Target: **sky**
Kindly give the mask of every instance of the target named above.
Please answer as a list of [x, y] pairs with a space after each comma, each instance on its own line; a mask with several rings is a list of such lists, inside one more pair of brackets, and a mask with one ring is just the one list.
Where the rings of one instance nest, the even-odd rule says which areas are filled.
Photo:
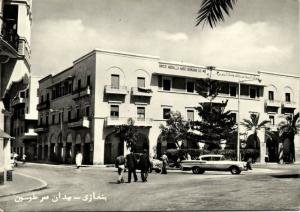
[[208, 26], [195, 27], [195, 19], [202, 0], [33, 0], [33, 16], [31, 40], [32, 60], [32, 71], [33, 75], [45, 76], [51, 73], [57, 73], [71, 66], [74, 60], [96, 48], [157, 56], [162, 60], [184, 62], [204, 66], [211, 66], [242, 71], [253, 72], [260, 70], [290, 74], [299, 75], [299, 33], [298, 0], [238, 0], [230, 16], [225, 18], [225, 22], [219, 23], [216, 28], [212, 29]]

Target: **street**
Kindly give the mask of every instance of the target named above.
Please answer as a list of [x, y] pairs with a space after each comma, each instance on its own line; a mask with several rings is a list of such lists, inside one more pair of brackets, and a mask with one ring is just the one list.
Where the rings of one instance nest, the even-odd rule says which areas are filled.
[[[5, 211], [70, 211], [77, 210], [81, 211], [98, 210], [299, 210], [300, 189], [299, 165], [282, 165], [282, 168], [255, 168], [251, 171], [243, 172], [239, 175], [231, 175], [230, 172], [206, 172], [201, 175], [195, 175], [190, 172], [182, 172], [178, 170], [169, 171], [168, 175], [164, 175], [153, 173], [149, 174], [148, 183], [141, 182], [139, 172], [138, 175], [139, 181], [135, 182], [120, 184], [116, 184], [117, 176], [116, 168], [105, 168], [83, 167], [78, 170], [70, 166], [63, 166], [32, 164], [25, 164], [27, 165], [16, 168], [14, 172], [30, 175], [44, 180], [48, 183], [48, 187], [44, 190], [6, 197], [0, 198], [0, 207]], [[37, 199], [30, 201], [25, 198], [36, 195]], [[57, 196], [74, 197], [71, 201]], [[108, 198], [107, 199], [93, 198], [99, 196]], [[127, 182], [127, 171], [125, 174], [125, 182]], [[77, 196], [81, 196], [81, 199], [73, 199]], [[49, 199], [43, 198], [47, 196], [49, 196]], [[21, 196], [24, 200], [20, 201]]]

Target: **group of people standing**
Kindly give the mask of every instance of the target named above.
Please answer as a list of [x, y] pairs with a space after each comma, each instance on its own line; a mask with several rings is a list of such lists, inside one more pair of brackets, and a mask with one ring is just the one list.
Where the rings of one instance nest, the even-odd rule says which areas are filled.
[[[136, 157], [132, 150], [125, 157], [121, 155], [116, 158], [115, 167], [118, 168], [118, 179], [117, 183], [124, 183], [124, 179], [123, 175], [125, 170], [125, 165], [128, 170], [128, 183], [131, 183], [132, 174], [134, 178], [134, 182], [137, 182], [138, 178], [137, 177], [136, 170], [139, 168], [141, 171], [141, 178], [143, 182], [147, 182], [148, 174], [151, 168], [151, 164], [149, 156], [147, 151], [146, 148], [140, 156], [138, 161]], [[162, 171], [161, 174], [167, 174], [166, 165], [167, 167], [168, 162], [168, 158], [165, 152], [161, 158], [163, 163], [162, 167]]]

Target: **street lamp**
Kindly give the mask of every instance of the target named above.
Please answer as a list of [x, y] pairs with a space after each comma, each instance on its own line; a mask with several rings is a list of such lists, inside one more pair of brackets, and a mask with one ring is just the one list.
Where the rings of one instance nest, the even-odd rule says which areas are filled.
[[237, 143], [237, 161], [240, 161], [241, 157], [240, 152], [240, 97], [241, 83], [244, 82], [253, 81], [257, 80], [260, 84], [261, 80], [262, 79], [258, 78], [256, 79], [240, 80], [239, 78], [238, 83], [238, 112], [237, 117], [238, 126], [237, 130], [238, 128], [237, 136], [238, 134]]

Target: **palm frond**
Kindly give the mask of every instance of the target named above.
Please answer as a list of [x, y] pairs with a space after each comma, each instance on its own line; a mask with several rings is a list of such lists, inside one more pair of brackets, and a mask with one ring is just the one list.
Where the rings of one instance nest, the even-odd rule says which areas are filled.
[[197, 14], [198, 14], [197, 18], [196, 19], [196, 26], [201, 25], [199, 24], [203, 23], [203, 26], [208, 23], [212, 29], [219, 21], [224, 21], [224, 17], [223, 13], [225, 12], [229, 17], [229, 12], [230, 8], [231, 10], [233, 9], [233, 5], [235, 4], [237, 0], [203, 0], [203, 1], [199, 10]]

